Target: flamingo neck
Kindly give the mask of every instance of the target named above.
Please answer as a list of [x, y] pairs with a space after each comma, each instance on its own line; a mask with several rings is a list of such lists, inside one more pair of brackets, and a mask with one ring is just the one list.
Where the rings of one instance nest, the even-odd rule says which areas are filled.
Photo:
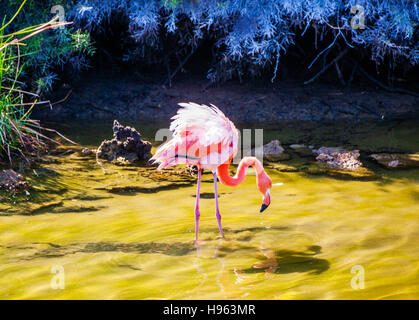
[[243, 182], [245, 178], [248, 167], [251, 166], [255, 168], [257, 175], [260, 175], [263, 171], [263, 166], [257, 158], [253, 157], [244, 157], [240, 162], [236, 173], [233, 177], [229, 175], [229, 170], [230, 162], [220, 165], [217, 169], [217, 174], [221, 183], [225, 185], [232, 186], [236, 186]]

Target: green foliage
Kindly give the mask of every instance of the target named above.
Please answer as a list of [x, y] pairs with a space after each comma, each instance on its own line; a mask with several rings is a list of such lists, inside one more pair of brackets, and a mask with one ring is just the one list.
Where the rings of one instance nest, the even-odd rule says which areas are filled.
[[[0, 158], [7, 157], [12, 163], [12, 156], [18, 154], [25, 158], [25, 154], [39, 149], [43, 147], [45, 143], [39, 138], [50, 139], [44, 135], [40, 131], [45, 129], [40, 126], [39, 121], [30, 119], [31, 110], [38, 100], [31, 102], [26, 102], [25, 96], [38, 97], [37, 94], [31, 93], [22, 89], [25, 84], [17, 79], [22, 75], [23, 66], [23, 57], [27, 57], [33, 48], [26, 42], [37, 43], [32, 41], [34, 36], [51, 28], [63, 25], [52, 20], [46, 23], [8, 32], [12, 23], [26, 1], [23, 1], [16, 13], [8, 20], [3, 20], [0, 29]], [[23, 46], [26, 45], [26, 49], [22, 51]]]
[[164, 0], [164, 6], [169, 8], [174, 9], [180, 4], [181, 0]]
[[[16, 57], [13, 51], [16, 51], [10, 46], [0, 50], [0, 147], [0, 157], [7, 155], [11, 162], [11, 156], [14, 152], [18, 152], [24, 154], [22, 149], [24, 146], [32, 148], [40, 147], [40, 143], [37, 143], [37, 139], [32, 139], [31, 131], [37, 126], [37, 123], [29, 118], [31, 108], [27, 111], [22, 103], [23, 99], [23, 95], [17, 87], [17, 78], [22, 70], [21, 66], [19, 67], [18, 61], [19, 57]], [[7, 43], [7, 38], [4, 37], [4, 28], [0, 33], [0, 47], [4, 47]]]
[[[55, 28], [31, 38], [26, 42], [27, 46], [21, 47], [21, 51], [22, 59], [25, 64], [25, 68], [22, 75], [25, 82], [29, 84], [29, 88], [40, 94], [51, 89], [53, 82], [58, 79], [57, 71], [61, 70], [66, 64], [78, 71], [84, 68], [88, 65], [88, 57], [94, 54], [94, 48], [88, 32], [84, 32], [76, 28], [69, 27], [63, 28]], [[66, 13], [75, 5], [76, 1], [64, 1], [61, 3], [54, 0], [45, 0], [41, 1], [29, 0], [24, 6], [12, 25], [7, 26], [6, 31], [11, 32], [24, 28], [27, 24], [36, 25], [52, 18], [54, 15], [51, 11], [52, 7], [56, 5], [62, 5]], [[7, 19], [14, 15], [22, 0], [7, 0], [2, 3], [0, 10], [0, 19]]]
[[[274, 69], [274, 78], [279, 67], [279, 57], [288, 54], [289, 47], [295, 44], [297, 38], [310, 34], [308, 30], [313, 34], [311, 53], [318, 57], [339, 45], [369, 52], [372, 59], [378, 64], [391, 57], [393, 63], [403, 62], [408, 67], [419, 63], [418, 25], [419, 9], [417, 1], [406, 0], [215, 0], [81, 0], [69, 11], [73, 21], [84, 30], [99, 30], [104, 22], [108, 21], [113, 12], [121, 13], [127, 18], [132, 39], [137, 40], [138, 50], [131, 50], [125, 56], [134, 61], [140, 57], [147, 63], [161, 64], [174, 49], [181, 55], [185, 56], [194, 51], [203, 43], [212, 43], [211, 51], [213, 60], [207, 74], [208, 78], [215, 81], [243, 75], [258, 75], [266, 66]], [[352, 28], [351, 22], [357, 12], [352, 12], [353, 8], [360, 6], [365, 22], [365, 28], [361, 29]]]
[[[383, 62], [390, 65], [405, 64], [407, 69], [419, 62], [419, 37], [418, 32], [419, 8], [417, 1], [405, 0], [211, 0], [72, 0], [58, 2], [54, 0], [30, 0], [12, 25], [7, 26], [8, 31], [16, 30], [28, 24], [37, 24], [51, 17], [51, 8], [59, 3], [64, 7], [66, 19], [74, 21], [74, 25], [64, 29], [51, 30], [29, 40], [27, 48], [22, 48], [22, 54], [33, 53], [24, 58], [25, 68], [23, 75], [32, 88], [41, 93], [50, 89], [60, 69], [66, 67], [78, 71], [88, 66], [89, 57], [95, 53], [89, 32], [103, 33], [110, 30], [114, 13], [126, 20], [128, 36], [118, 40], [124, 49], [123, 61], [141, 62], [146, 65], [160, 65], [166, 61], [171, 61], [190, 56], [203, 44], [211, 52], [212, 60], [206, 76], [213, 81], [224, 80], [233, 77], [256, 76], [262, 73], [264, 69], [273, 70], [273, 80], [281, 67], [280, 57], [288, 54], [288, 49], [293, 46], [303, 37], [311, 37], [312, 44], [308, 54], [312, 64], [306, 63], [309, 69], [331, 50], [340, 50], [345, 45], [363, 54], [367, 52], [378, 65]], [[20, 0], [3, 0], [0, 9], [0, 18], [13, 16]], [[365, 29], [353, 29], [351, 23], [356, 13], [351, 10], [358, 6], [362, 7]]]
[[88, 32], [84, 32], [79, 29], [75, 32], [76, 33], [71, 34], [72, 44], [71, 42], [72, 51], [75, 53], [80, 52], [90, 56], [94, 54], [95, 50], [95, 49], [90, 39], [90, 35]]

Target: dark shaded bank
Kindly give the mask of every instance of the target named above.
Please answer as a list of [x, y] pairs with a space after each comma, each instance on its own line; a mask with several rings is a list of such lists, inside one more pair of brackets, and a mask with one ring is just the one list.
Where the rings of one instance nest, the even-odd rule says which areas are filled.
[[242, 83], [231, 81], [218, 85], [211, 84], [201, 77], [185, 75], [179, 76], [170, 89], [159, 84], [159, 76], [145, 78], [137, 74], [122, 74], [99, 73], [96, 71], [85, 74], [71, 87], [65, 84], [50, 97], [52, 102], [60, 100], [71, 92], [64, 102], [54, 104], [52, 110], [48, 105], [35, 111], [33, 117], [44, 120], [70, 120], [117, 119], [121, 120], [167, 122], [176, 111], [178, 102], [191, 101], [207, 104], [211, 103], [220, 107], [232, 121], [243, 123], [262, 123], [271, 124], [284, 120], [332, 120], [386, 119], [404, 117], [419, 112], [419, 96], [389, 92], [370, 86], [353, 86], [349, 89], [340, 85], [314, 84], [305, 86], [298, 82], [290, 81], [283, 81], [273, 84], [268, 81], [251, 81]]

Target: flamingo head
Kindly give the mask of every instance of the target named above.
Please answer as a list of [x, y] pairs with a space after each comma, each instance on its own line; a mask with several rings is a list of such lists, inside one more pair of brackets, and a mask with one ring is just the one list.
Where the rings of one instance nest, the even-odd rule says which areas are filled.
[[271, 201], [271, 197], [270, 190], [272, 186], [272, 181], [265, 171], [262, 171], [261, 173], [257, 175], [257, 186], [259, 190], [262, 194], [263, 196], [263, 200], [260, 212], [262, 212], [270, 205]]

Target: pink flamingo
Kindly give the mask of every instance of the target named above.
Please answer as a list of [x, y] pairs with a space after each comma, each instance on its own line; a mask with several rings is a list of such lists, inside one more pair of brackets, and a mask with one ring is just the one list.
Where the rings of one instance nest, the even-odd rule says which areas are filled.
[[233, 177], [229, 175], [229, 166], [231, 161], [237, 153], [238, 143], [238, 132], [233, 123], [214, 105], [208, 106], [191, 103], [179, 103], [180, 107], [172, 120], [170, 128], [173, 134], [173, 138], [159, 147], [152, 159], [159, 164], [158, 170], [179, 164], [197, 165], [198, 169], [198, 175], [195, 214], [195, 241], [198, 242], [199, 224], [200, 213], [199, 208], [200, 188], [202, 168], [212, 170], [214, 181], [214, 189], [216, 213], [220, 234], [224, 238], [221, 222], [221, 217], [218, 205], [217, 176], [222, 184], [230, 186], [238, 186], [245, 178], [247, 169], [250, 165], [255, 168], [257, 176], [256, 181], [259, 190], [263, 196], [263, 200], [260, 212], [264, 211], [269, 205], [271, 201], [270, 190], [272, 182], [258, 159], [254, 157], [244, 157], [239, 163], [237, 172]]

